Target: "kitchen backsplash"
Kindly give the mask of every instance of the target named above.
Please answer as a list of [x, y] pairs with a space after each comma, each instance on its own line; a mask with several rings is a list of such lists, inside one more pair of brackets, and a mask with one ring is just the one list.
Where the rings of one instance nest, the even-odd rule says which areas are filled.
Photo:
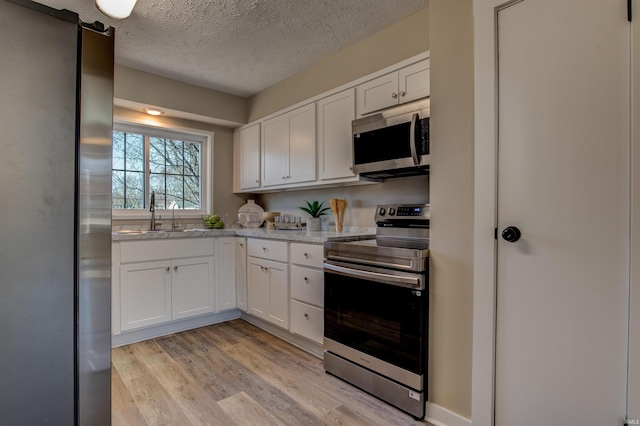
[[[306, 205], [304, 200], [313, 201], [311, 200], [325, 201], [325, 205], [329, 207], [329, 200], [333, 198], [346, 198], [349, 202], [344, 221], [345, 226], [364, 227], [375, 227], [374, 217], [376, 205], [381, 204], [406, 203], [429, 203], [429, 176], [424, 176], [389, 179], [381, 183], [357, 186], [347, 186], [332, 188], [281, 192], [256, 195], [256, 202], [263, 207], [265, 211], [277, 211], [285, 215], [301, 216], [306, 220], [309, 216], [297, 207]], [[329, 212], [323, 221], [331, 226], [335, 224], [333, 213]]]

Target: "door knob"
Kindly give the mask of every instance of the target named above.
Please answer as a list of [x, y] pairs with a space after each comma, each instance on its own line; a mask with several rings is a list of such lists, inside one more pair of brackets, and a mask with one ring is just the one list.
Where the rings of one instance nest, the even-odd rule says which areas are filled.
[[521, 237], [521, 232], [517, 227], [513, 226], [507, 226], [502, 232], [502, 238], [508, 242], [512, 243], [518, 241]]

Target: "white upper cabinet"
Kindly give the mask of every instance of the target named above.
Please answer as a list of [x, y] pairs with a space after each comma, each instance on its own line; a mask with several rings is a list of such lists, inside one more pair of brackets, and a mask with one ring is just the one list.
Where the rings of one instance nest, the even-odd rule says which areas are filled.
[[316, 180], [316, 126], [315, 103], [312, 103], [265, 121], [262, 124], [262, 186], [285, 185]]
[[239, 149], [240, 159], [239, 163], [240, 171], [239, 175], [240, 179], [240, 188], [243, 190], [258, 188], [260, 187], [260, 125], [259, 123], [243, 129], [239, 131]]
[[355, 118], [355, 89], [351, 88], [318, 101], [318, 159], [320, 180], [354, 177], [353, 168], [352, 133], [351, 123]]
[[357, 87], [357, 110], [359, 116], [400, 104], [426, 97], [430, 95], [430, 60], [426, 59], [417, 63], [410, 65], [399, 70], [382, 76], [364, 83]]
[[234, 192], [256, 193], [290, 189], [320, 188], [341, 185], [359, 185], [376, 183], [370, 180], [362, 179], [353, 173], [352, 131], [351, 126], [352, 121], [368, 113], [430, 96], [430, 69], [429, 53], [425, 52], [399, 63], [289, 107], [246, 125], [234, 131], [234, 173], [233, 188]]

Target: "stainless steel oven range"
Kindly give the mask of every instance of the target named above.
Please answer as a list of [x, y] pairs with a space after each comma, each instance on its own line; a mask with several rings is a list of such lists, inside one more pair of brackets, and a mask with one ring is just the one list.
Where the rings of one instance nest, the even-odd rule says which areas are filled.
[[422, 204], [378, 205], [376, 212], [377, 233], [375, 239], [344, 242], [326, 242], [324, 248], [325, 261], [324, 265], [325, 295], [324, 366], [326, 371], [364, 390], [418, 418], [424, 418], [426, 395], [428, 325], [429, 205]]

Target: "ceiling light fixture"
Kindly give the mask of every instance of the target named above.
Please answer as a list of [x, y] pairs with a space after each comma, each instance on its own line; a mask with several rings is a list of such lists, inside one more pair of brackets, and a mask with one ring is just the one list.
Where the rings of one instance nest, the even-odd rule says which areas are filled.
[[108, 16], [117, 19], [124, 19], [129, 17], [135, 5], [137, 0], [95, 0], [95, 4], [99, 11]]
[[150, 115], [157, 116], [161, 115], [165, 112], [161, 110], [156, 108], [144, 108], [143, 111]]

